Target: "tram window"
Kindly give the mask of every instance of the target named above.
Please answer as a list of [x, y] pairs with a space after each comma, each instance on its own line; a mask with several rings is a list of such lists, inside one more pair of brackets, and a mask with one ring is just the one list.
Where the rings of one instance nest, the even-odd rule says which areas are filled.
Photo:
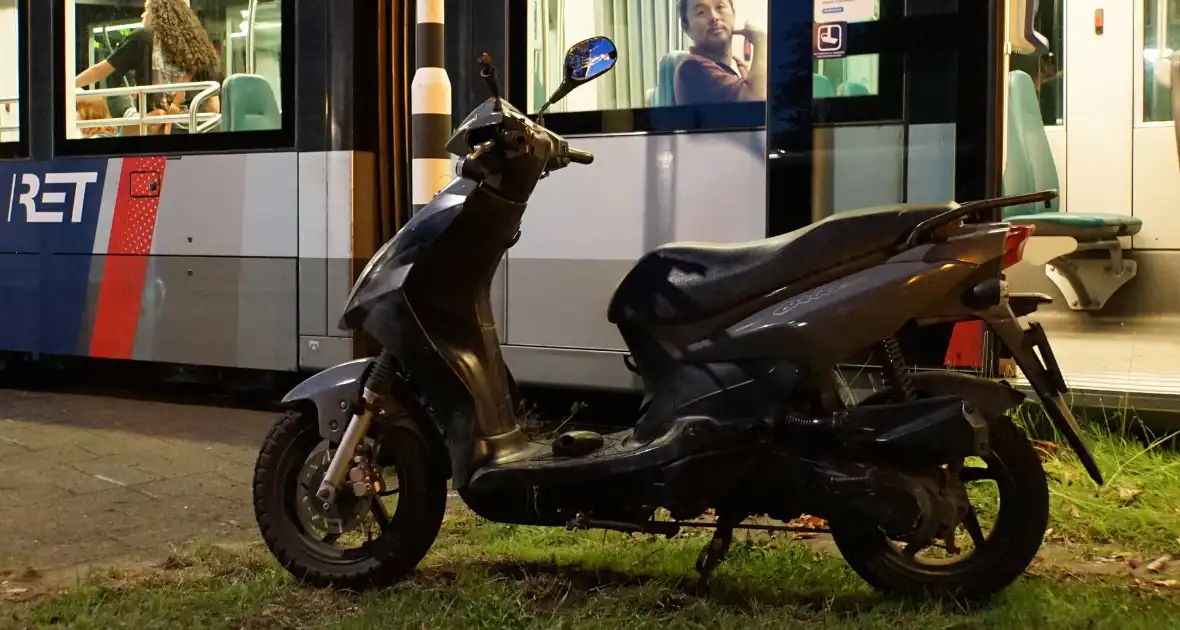
[[120, 3], [95, 0], [66, 0], [66, 75], [76, 77], [78, 92], [65, 95], [67, 137], [90, 139], [133, 136], [208, 134], [282, 129], [282, 13], [284, 0], [150, 0]]
[[1174, 120], [1172, 101], [1172, 68], [1174, 51], [1180, 50], [1180, 0], [1144, 0], [1143, 77], [1143, 122], [1165, 122]]
[[1009, 60], [1009, 71], [1023, 71], [1032, 79], [1038, 95], [1043, 125], [1048, 126], [1064, 126], [1064, 109], [1065, 105], [1064, 92], [1064, 0], [1041, 0], [1034, 18], [1034, 30], [1044, 36], [1048, 43], [1048, 52], [1044, 54], [1011, 54]]
[[20, 88], [19, 73], [19, 48], [18, 44], [19, 34], [16, 0], [0, 0], [0, 143], [16, 142], [20, 140], [19, 107]]
[[575, 91], [550, 109], [555, 112], [578, 112], [726, 103], [740, 101], [764, 101], [766, 92], [766, 29], [769, 0], [659, 0], [640, 2], [633, 0], [529, 0], [528, 102], [530, 112], [538, 111], [551, 91], [560, 83], [563, 56], [570, 45], [593, 35], [606, 35], [616, 42], [621, 57], [611, 74], [598, 81], [596, 86]]

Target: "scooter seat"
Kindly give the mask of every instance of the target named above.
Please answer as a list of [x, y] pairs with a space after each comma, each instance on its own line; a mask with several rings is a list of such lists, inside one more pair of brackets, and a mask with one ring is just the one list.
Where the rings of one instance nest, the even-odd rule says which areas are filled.
[[869, 264], [867, 260], [897, 245], [921, 222], [958, 206], [952, 202], [933, 204], [897, 204], [859, 209], [834, 215], [801, 229], [768, 239], [738, 244], [682, 242], [663, 245], [643, 256], [623, 280], [611, 301], [607, 316], [612, 323], [675, 323], [697, 320], [717, 314], [742, 303], [790, 286], [818, 273], [843, 265]]

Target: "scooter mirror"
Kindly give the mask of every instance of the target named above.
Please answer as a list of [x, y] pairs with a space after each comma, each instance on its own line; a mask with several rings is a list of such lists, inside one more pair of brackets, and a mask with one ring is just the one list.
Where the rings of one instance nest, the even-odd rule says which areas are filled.
[[565, 97], [575, 88], [609, 72], [615, 65], [618, 53], [614, 44], [609, 38], [600, 36], [590, 38], [577, 43], [569, 48], [565, 57], [563, 82], [551, 96], [541, 110], [541, 114], [550, 106]]
[[563, 83], [581, 84], [594, 79], [606, 73], [613, 68], [617, 60], [617, 49], [611, 40], [606, 37], [594, 37], [573, 45], [567, 52], [565, 59], [564, 78]]

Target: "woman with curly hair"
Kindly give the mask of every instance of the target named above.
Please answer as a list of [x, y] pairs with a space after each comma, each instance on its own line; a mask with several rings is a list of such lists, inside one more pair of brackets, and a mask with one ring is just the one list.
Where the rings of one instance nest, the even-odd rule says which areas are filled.
[[[146, 0], [143, 15], [143, 27], [133, 32], [107, 59], [92, 66], [76, 77], [76, 85], [82, 88], [114, 75], [113, 84], [124, 83], [130, 74], [134, 75], [136, 85], [160, 85], [220, 79], [220, 59], [198, 17], [185, 0]], [[170, 95], [158, 94], [149, 96], [149, 112], [156, 114], [179, 114], [187, 110], [189, 98], [183, 90]], [[122, 111], [125, 118], [137, 115], [135, 106], [131, 99], [124, 99], [117, 111]], [[219, 100], [215, 97], [208, 100], [210, 111], [219, 111]], [[187, 131], [185, 123], [176, 123], [175, 127]], [[166, 132], [174, 125], [165, 125]]]

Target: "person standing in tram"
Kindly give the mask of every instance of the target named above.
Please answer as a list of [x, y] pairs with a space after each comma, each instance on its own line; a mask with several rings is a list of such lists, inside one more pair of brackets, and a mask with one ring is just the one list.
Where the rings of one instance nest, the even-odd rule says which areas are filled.
[[[133, 73], [136, 85], [162, 85], [221, 79], [220, 59], [198, 17], [185, 0], [146, 0], [142, 17], [144, 26], [132, 32], [108, 58], [93, 65], [78, 75], [75, 82], [77, 87], [85, 87], [113, 76], [115, 83], [119, 83]], [[185, 91], [179, 90], [170, 94], [149, 94], [147, 115], [183, 114], [187, 111], [190, 99]], [[130, 98], [113, 97], [120, 100], [114, 111], [121, 111], [124, 118], [138, 116], [135, 101]], [[186, 123], [163, 125], [164, 133], [175, 131], [188, 133]], [[220, 112], [219, 97], [212, 97], [207, 102], [209, 111]], [[138, 132], [135, 127], [124, 127], [125, 135]]]
[[[693, 43], [688, 55], [676, 69], [674, 87], [676, 105], [689, 105], [741, 101], [765, 101], [767, 80], [767, 37], [765, 31], [748, 21], [742, 29], [734, 30], [736, 21], [733, 0], [677, 0], [682, 28]], [[749, 65], [733, 55], [733, 37], [740, 34], [752, 45], [753, 53]]]

